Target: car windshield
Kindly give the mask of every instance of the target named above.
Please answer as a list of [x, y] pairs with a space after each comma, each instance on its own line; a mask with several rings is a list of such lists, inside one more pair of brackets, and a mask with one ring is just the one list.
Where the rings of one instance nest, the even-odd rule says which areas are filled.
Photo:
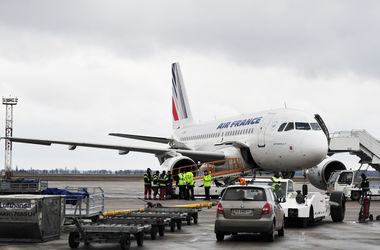
[[266, 201], [266, 197], [265, 192], [263, 188], [245, 187], [237, 187], [235, 188], [228, 188], [225, 192], [222, 198], [222, 200], [227, 201]]

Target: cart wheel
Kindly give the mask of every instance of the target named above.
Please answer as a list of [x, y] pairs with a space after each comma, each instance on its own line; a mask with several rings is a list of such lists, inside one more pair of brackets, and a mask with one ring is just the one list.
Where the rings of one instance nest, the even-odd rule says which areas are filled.
[[163, 237], [165, 234], [165, 225], [161, 225], [157, 228], [159, 229], [159, 233], [160, 237]]
[[120, 238], [120, 246], [122, 250], [126, 250], [130, 249], [130, 243], [131, 245], [130, 236], [129, 234], [122, 234]]
[[156, 240], [158, 231], [158, 227], [157, 226], [153, 226], [151, 229], [150, 234], [151, 234], [151, 238], [152, 240]]
[[195, 214], [191, 217], [193, 217], [193, 221], [195, 225], [196, 224], [198, 223], [198, 216], [199, 215]]
[[84, 244], [85, 246], [89, 246], [90, 244], [90, 242], [89, 241], [85, 241]]
[[359, 191], [352, 191], [351, 194], [351, 200], [355, 201], [359, 201], [361, 194], [361, 192]]
[[68, 241], [70, 248], [74, 249], [78, 248], [79, 244], [80, 244], [80, 240], [79, 233], [77, 232], [71, 232], [69, 235]]
[[135, 235], [138, 247], [139, 246], [143, 246], [144, 238], [144, 232], [140, 232]]
[[181, 220], [177, 220], [177, 229], [180, 230], [181, 230], [182, 226], [182, 221]]
[[369, 216], [369, 220], [372, 221], [373, 221], [373, 215], [371, 213]]
[[171, 221], [170, 224], [170, 230], [171, 232], [175, 232], [175, 225], [176, 227], [175, 221]]
[[191, 225], [191, 218], [189, 215], [186, 219], [187, 221], [187, 225]]
[[95, 215], [97, 216], [91, 217], [91, 221], [95, 223], [95, 222], [99, 222], [100, 218], [99, 215]]

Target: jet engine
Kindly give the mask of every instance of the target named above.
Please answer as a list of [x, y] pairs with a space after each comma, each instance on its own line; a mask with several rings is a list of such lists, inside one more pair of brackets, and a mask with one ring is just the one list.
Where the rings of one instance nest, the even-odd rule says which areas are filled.
[[[173, 175], [177, 175], [179, 172], [179, 168], [185, 166], [194, 165], [195, 165], [195, 163], [191, 158], [184, 156], [180, 154], [175, 155], [177, 156], [172, 157], [168, 157], [163, 161], [161, 165], [161, 169], [168, 171], [174, 170], [173, 171]], [[196, 170], [196, 167], [194, 166], [193, 169], [185, 169], [186, 171], [191, 170]]]
[[321, 163], [314, 167], [306, 170], [306, 176], [312, 185], [319, 189], [326, 190], [328, 180], [333, 172], [342, 170], [346, 170], [346, 166], [341, 162], [337, 160], [330, 158], [326, 158], [326, 159], [321, 162]]

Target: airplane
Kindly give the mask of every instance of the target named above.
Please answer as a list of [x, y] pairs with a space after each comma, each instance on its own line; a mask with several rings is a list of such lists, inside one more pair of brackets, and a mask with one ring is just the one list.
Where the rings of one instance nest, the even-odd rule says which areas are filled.
[[118, 133], [112, 133], [108, 135], [165, 144], [170, 147], [165, 148], [143, 147], [120, 145], [114, 145], [61, 141], [8, 137], [2, 137], [14, 142], [45, 145], [60, 144], [69, 145], [69, 150], [74, 150], [77, 146], [118, 150], [120, 155], [124, 155], [130, 152], [137, 152], [154, 154], [158, 159], [162, 169], [168, 171], [200, 162], [216, 161], [231, 158], [240, 158], [246, 166], [256, 171], [281, 172], [284, 178], [290, 178], [294, 176], [294, 171], [313, 168], [313, 171], [309, 171], [310, 178], [315, 184], [326, 183], [332, 171], [345, 169], [343, 164], [328, 157], [328, 131], [321, 117], [299, 110], [283, 108], [242, 115], [201, 123], [196, 123], [193, 118], [180, 68], [179, 63], [172, 63], [172, 99], [173, 133], [170, 138]]

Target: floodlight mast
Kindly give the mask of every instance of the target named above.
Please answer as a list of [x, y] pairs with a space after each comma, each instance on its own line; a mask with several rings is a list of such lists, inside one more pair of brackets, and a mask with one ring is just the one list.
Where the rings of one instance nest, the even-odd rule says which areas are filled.
[[[6, 107], [6, 116], [5, 137], [12, 137], [13, 133], [13, 106], [17, 104], [18, 100], [17, 98], [11, 97], [4, 97], [2, 98], [2, 102]], [[11, 141], [6, 139], [5, 142], [5, 173], [4, 171], [5, 176], [3, 176], [7, 179], [11, 178], [12, 174], [12, 143]]]

